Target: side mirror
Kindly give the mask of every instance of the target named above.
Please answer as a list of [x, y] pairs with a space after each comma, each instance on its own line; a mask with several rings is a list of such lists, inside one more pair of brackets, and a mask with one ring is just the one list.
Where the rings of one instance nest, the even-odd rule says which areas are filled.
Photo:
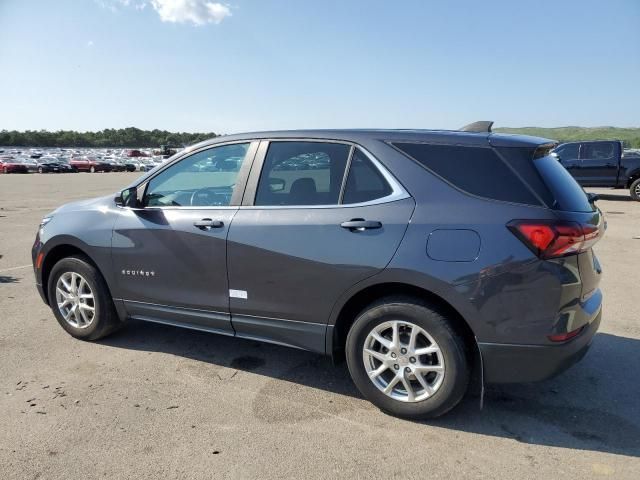
[[122, 207], [130, 207], [135, 208], [140, 206], [137, 197], [137, 187], [132, 187], [122, 191], [114, 200], [116, 205]]
[[552, 151], [551, 156], [555, 157], [556, 160], [560, 162], [561, 162], [561, 158], [559, 154], [554, 152], [553, 153]]
[[587, 193], [587, 196], [589, 203], [593, 204], [600, 199], [599, 195], [594, 193]]

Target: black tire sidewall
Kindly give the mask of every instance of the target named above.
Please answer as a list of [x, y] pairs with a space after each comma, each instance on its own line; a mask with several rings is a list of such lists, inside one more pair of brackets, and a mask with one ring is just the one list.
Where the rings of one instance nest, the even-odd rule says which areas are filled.
[[[69, 257], [61, 260], [55, 264], [49, 276], [48, 285], [48, 297], [51, 308], [58, 322], [62, 327], [66, 331], [75, 338], [87, 340], [91, 340], [100, 336], [105, 327], [109, 314], [108, 310], [111, 300], [105, 284], [99, 272], [90, 264], [83, 259], [78, 257]], [[56, 285], [60, 276], [67, 272], [75, 272], [79, 274], [86, 280], [94, 295], [95, 315], [91, 324], [85, 328], [78, 328], [74, 327], [68, 323], [58, 309], [56, 299]]]
[[636, 187], [640, 184], [640, 179], [637, 179], [631, 183], [630, 188], [630, 195], [632, 199], [636, 201], [640, 201], [640, 196], [638, 196], [635, 192]]
[[[409, 303], [386, 303], [372, 307], [362, 313], [355, 321], [347, 337], [346, 354], [348, 367], [354, 382], [363, 395], [382, 410], [396, 416], [412, 419], [421, 419], [437, 417], [447, 412], [458, 403], [466, 391], [469, 381], [469, 368], [466, 357], [464, 344], [461, 338], [456, 336], [451, 329], [446, 327], [446, 320], [436, 312], [422, 305]], [[434, 395], [420, 402], [410, 403], [392, 399], [379, 390], [368, 377], [362, 358], [363, 345], [369, 333], [375, 326], [390, 320], [408, 321], [421, 327], [431, 335], [439, 346], [445, 362], [445, 376], [442, 384]]]

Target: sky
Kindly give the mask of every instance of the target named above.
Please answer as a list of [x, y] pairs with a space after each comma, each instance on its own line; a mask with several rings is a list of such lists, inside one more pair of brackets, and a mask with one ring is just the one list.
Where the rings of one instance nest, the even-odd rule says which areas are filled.
[[245, 131], [298, 128], [456, 128], [477, 120], [494, 120], [497, 126], [613, 126], [640, 127], [640, 0], [365, 0], [234, 0], [228, 4], [206, 0], [0, 0], [0, 129], [72, 129], [82, 131], [129, 127], [177, 131], [231, 133]]

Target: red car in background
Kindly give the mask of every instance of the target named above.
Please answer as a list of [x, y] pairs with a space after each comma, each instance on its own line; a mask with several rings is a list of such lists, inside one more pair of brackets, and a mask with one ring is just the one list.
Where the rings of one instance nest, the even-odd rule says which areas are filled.
[[17, 160], [12, 157], [0, 157], [0, 172], [7, 174], [8, 173], [28, 173], [28, 169], [27, 165]]
[[93, 157], [84, 156], [82, 157], [72, 157], [69, 162], [71, 166], [76, 168], [80, 172], [108, 172], [112, 170], [112, 165], [108, 162], [102, 161], [97, 159]]

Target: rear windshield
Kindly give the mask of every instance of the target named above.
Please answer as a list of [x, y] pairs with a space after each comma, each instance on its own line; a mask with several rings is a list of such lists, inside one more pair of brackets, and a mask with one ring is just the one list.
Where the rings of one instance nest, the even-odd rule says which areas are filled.
[[585, 212], [590, 212], [594, 211], [594, 207], [590, 204], [584, 191], [575, 180], [556, 158], [550, 155], [533, 160], [533, 162], [544, 181], [551, 192], [555, 200], [554, 205], [550, 205], [553, 209], [566, 211]]

